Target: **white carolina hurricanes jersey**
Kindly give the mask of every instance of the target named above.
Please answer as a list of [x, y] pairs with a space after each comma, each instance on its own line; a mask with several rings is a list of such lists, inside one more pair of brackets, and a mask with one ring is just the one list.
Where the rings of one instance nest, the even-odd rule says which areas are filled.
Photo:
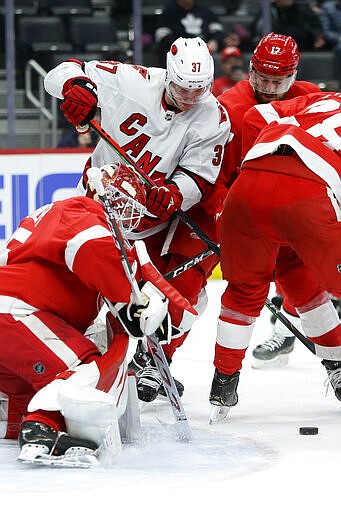
[[[298, 97], [292, 100], [275, 102], [265, 105], [258, 105], [249, 110], [244, 118], [243, 137], [244, 151], [248, 151], [243, 162], [274, 153], [282, 145], [288, 145], [295, 151], [304, 164], [330, 187], [341, 203], [341, 93], [324, 93], [320, 92]], [[290, 174], [295, 174], [295, 169], [289, 169]], [[307, 169], [307, 177], [309, 180], [309, 173]]]
[[[48, 73], [45, 79], [45, 89], [52, 95], [62, 99], [62, 89], [65, 81], [73, 77], [86, 76], [97, 85], [98, 95], [98, 104], [101, 109], [101, 125], [137, 164], [142, 170], [150, 175], [159, 172], [169, 177], [178, 166], [214, 184], [219, 172], [223, 155], [223, 147], [229, 136], [230, 124], [226, 111], [211, 94], [204, 102], [196, 104], [193, 108], [185, 112], [168, 110], [164, 100], [165, 80], [165, 70], [158, 68], [148, 68], [108, 61], [92, 61], [85, 63], [82, 70], [81, 63], [68, 61], [59, 65]], [[92, 164], [98, 166], [117, 161], [117, 155], [102, 139], [96, 147], [92, 156]], [[200, 200], [201, 195], [199, 190], [187, 191], [183, 195], [185, 199], [182, 209], [187, 209]], [[194, 180], [190, 180], [194, 189], [196, 185]], [[182, 192], [182, 182], [177, 185]]]
[[99, 293], [113, 302], [130, 302], [131, 286], [125, 275], [118, 250], [112, 237], [102, 206], [93, 200], [86, 197], [75, 197], [44, 206], [22, 221], [20, 225], [0, 254], [0, 313], [22, 314], [36, 309], [54, 313], [81, 332], [85, 330], [97, 315], [100, 307]]

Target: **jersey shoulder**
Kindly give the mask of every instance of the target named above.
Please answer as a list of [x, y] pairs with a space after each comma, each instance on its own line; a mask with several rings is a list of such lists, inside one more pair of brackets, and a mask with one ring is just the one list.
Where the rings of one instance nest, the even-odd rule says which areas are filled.
[[71, 217], [75, 219], [90, 214], [92, 214], [97, 217], [105, 218], [104, 210], [101, 204], [95, 200], [86, 196], [74, 196], [76, 197], [67, 198], [53, 203], [53, 211], [55, 212], [59, 211], [61, 215]]
[[247, 110], [257, 103], [252, 87], [250, 85], [248, 80], [242, 80], [233, 86], [233, 87], [219, 95], [217, 99], [227, 110], [230, 116], [234, 113], [238, 113], [238, 116], [242, 116]]
[[285, 99], [289, 99], [293, 98], [297, 96], [308, 94], [316, 92], [321, 92], [321, 89], [315, 84], [311, 82], [303, 81], [296, 81], [289, 90], [288, 94], [285, 98]]
[[128, 64], [117, 61], [91, 61], [86, 64], [85, 69], [86, 72], [90, 72], [94, 78], [96, 77], [101, 83], [114, 88], [119, 87], [122, 89], [130, 88], [137, 89], [143, 87], [143, 84], [151, 84], [162, 81], [165, 77], [166, 70], [159, 68], [148, 67], [132, 64]]

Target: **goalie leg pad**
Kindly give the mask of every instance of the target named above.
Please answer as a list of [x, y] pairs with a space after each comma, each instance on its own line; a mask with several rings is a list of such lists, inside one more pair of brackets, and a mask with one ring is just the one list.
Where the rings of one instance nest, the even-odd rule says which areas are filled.
[[122, 443], [132, 443], [138, 441], [141, 437], [141, 432], [140, 413], [138, 396], [137, 394], [136, 377], [133, 373], [128, 376], [128, 398], [125, 411], [123, 415], [119, 418], [119, 427]]
[[60, 410], [59, 395], [60, 386], [66, 381], [63, 379], [72, 379], [72, 382], [78, 385], [96, 387], [100, 377], [100, 373], [97, 365], [95, 361], [88, 364], [83, 364], [73, 369], [68, 370], [62, 374], [57, 375], [56, 379], [42, 388], [32, 398], [28, 406], [28, 412], [33, 412], [40, 409], [51, 411], [55, 411]]
[[114, 398], [110, 395], [97, 389], [77, 385], [64, 380], [64, 385], [60, 387], [59, 396], [59, 401], [67, 428], [67, 432], [72, 436], [90, 440], [99, 446], [105, 443], [105, 449], [110, 451], [110, 455], [115, 456], [121, 451], [121, 442], [118, 423], [116, 404]]

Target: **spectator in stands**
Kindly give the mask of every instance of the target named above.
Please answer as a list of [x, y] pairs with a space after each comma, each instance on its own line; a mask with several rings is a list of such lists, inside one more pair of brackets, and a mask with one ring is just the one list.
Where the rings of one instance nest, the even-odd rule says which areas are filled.
[[56, 148], [94, 148], [97, 142], [97, 135], [93, 132], [88, 132], [83, 134], [79, 133], [74, 129], [72, 129], [65, 132], [62, 136]]
[[234, 14], [236, 10], [240, 7], [240, 0], [226, 0], [222, 3], [224, 3], [225, 9], [225, 14], [227, 15]]
[[221, 68], [223, 74], [214, 80], [212, 91], [213, 95], [217, 97], [225, 91], [232, 87], [241, 80], [244, 80], [248, 78], [247, 73], [245, 73], [243, 66], [243, 59], [241, 51], [238, 47], [232, 46], [226, 46], [221, 52], [220, 68]]
[[171, 0], [159, 17], [157, 26], [155, 30], [155, 41], [157, 44], [161, 60], [160, 65], [164, 68], [166, 54], [172, 42], [179, 37], [201, 37], [207, 44], [212, 54], [224, 47], [226, 43], [224, 40], [225, 36], [224, 29], [217, 16], [207, 7], [203, 5], [197, 4], [196, 0]]
[[333, 49], [335, 60], [335, 77], [339, 83], [339, 89], [341, 89], [341, 0], [337, 0], [335, 1], [328, 1], [321, 5], [320, 8], [319, 16], [321, 23], [324, 37], [329, 48]]
[[[319, 50], [325, 46], [325, 41], [321, 24], [319, 17], [308, 2], [300, 2], [296, 0], [274, 0], [270, 7], [271, 23], [273, 32], [291, 36], [295, 39], [301, 51], [308, 50]], [[256, 29], [256, 39], [259, 40], [263, 32], [263, 18], [261, 13], [257, 18], [255, 23]]]
[[[74, 127], [69, 127], [64, 130], [63, 134], [56, 148], [94, 148], [99, 140], [98, 134], [91, 130], [85, 133], [78, 133]], [[100, 111], [98, 110], [94, 118], [96, 122], [100, 123]]]

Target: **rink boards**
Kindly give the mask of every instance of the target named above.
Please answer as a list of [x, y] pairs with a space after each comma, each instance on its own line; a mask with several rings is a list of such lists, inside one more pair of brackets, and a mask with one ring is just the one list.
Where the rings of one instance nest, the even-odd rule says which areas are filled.
[[[10, 237], [22, 219], [43, 205], [74, 195], [83, 168], [90, 155], [89, 150], [70, 149], [71, 150], [20, 150], [6, 151], [0, 150], [0, 244]], [[220, 266], [216, 266], [211, 278], [217, 279], [221, 278]]]
[[90, 154], [88, 150], [86, 152], [77, 150], [19, 150], [15, 151], [0, 151], [0, 242], [10, 237], [18, 225], [20, 220], [41, 206], [48, 203], [68, 197], [75, 194], [75, 189], [80, 178], [82, 170]]

